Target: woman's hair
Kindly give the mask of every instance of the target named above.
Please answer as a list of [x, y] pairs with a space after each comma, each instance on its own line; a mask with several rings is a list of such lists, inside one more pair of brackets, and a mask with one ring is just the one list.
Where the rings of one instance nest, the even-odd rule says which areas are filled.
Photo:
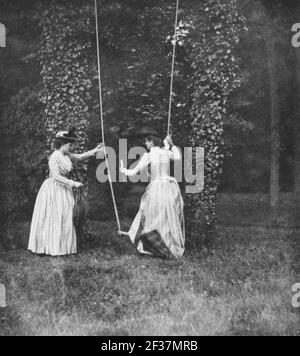
[[148, 140], [148, 141], [152, 141], [154, 146], [158, 147], [162, 147], [163, 145], [163, 141], [160, 137], [153, 135], [148, 135], [144, 138]]
[[71, 143], [75, 141], [73, 141], [68, 139], [60, 138], [55, 138], [53, 145], [54, 145], [54, 149], [59, 149], [64, 145], [68, 143]]

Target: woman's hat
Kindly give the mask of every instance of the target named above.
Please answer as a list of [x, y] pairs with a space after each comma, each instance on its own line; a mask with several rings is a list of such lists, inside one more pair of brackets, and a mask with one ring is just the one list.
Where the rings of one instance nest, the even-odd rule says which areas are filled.
[[56, 134], [55, 138], [57, 139], [61, 139], [69, 141], [80, 141], [80, 139], [76, 134], [76, 129], [73, 127], [68, 130], [70, 131], [60, 131]]

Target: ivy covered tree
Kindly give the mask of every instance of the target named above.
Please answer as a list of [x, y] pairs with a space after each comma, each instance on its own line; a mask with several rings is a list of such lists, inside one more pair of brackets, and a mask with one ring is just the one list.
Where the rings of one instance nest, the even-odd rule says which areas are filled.
[[207, 240], [215, 230], [216, 216], [216, 197], [222, 171], [222, 165], [224, 158], [224, 122], [229, 118], [228, 107], [230, 96], [240, 86], [239, 71], [239, 65], [234, 51], [239, 43], [240, 34], [245, 28], [245, 19], [238, 13], [236, 0], [219, 1], [215, 0], [206, 0], [204, 4], [198, 5], [197, 17], [193, 15], [194, 32], [190, 38], [190, 55], [192, 71], [192, 78], [190, 84], [190, 90], [192, 97], [192, 103], [190, 111], [191, 129], [190, 140], [192, 147], [205, 146], [205, 184], [203, 192], [195, 195], [187, 196], [187, 213], [189, 222], [188, 226], [192, 226], [192, 232]]
[[[208, 0], [200, 1], [181, 2], [178, 41], [177, 45], [172, 120], [174, 140], [181, 146], [205, 146], [206, 153], [205, 170], [205, 188], [203, 192], [194, 196], [187, 196], [186, 215], [199, 236], [209, 236], [215, 226], [215, 198], [222, 170], [224, 135], [224, 124], [228, 119], [228, 103], [231, 95], [239, 84], [239, 68], [234, 51], [244, 24], [243, 19], [237, 12], [235, 0], [218, 1]], [[125, 136], [130, 128], [150, 123], [158, 126], [162, 133], [166, 132], [175, 8], [175, 1], [156, 0], [150, 3], [145, 0], [105, 0], [99, 8], [99, 16], [105, 127], [108, 145], [114, 145], [120, 137]], [[41, 39], [38, 57], [33, 54], [27, 58], [38, 58], [41, 69], [42, 89], [38, 97], [43, 103], [43, 118], [48, 144], [48, 150], [56, 132], [74, 125], [78, 130], [81, 140], [79, 149], [84, 150], [86, 146], [99, 139], [99, 112], [94, 13], [93, 1], [53, 0], [47, 3], [42, 2], [36, 16], [40, 17]], [[86, 183], [87, 166], [80, 163], [75, 171], [78, 179]], [[93, 200], [100, 204], [98, 193], [104, 187], [94, 184], [92, 188]], [[95, 181], [95, 170], [92, 171], [93, 179], [88, 182]]]
[[[90, 32], [90, 19], [88, 15], [90, 8], [88, 4], [84, 4], [80, 1], [56, 0], [52, 0], [49, 4], [48, 8], [43, 12], [40, 24], [42, 29], [41, 40], [41, 47], [39, 53], [40, 62], [42, 70], [41, 74], [45, 89], [45, 93], [41, 100], [45, 104], [44, 119], [46, 126], [48, 144], [49, 150], [56, 131], [67, 129], [71, 126], [75, 126], [78, 134], [80, 137], [79, 150], [85, 150], [87, 139], [87, 131], [89, 122], [88, 118], [90, 91], [92, 84], [90, 77], [90, 70], [87, 53], [91, 45], [89, 34]], [[75, 172], [76, 178], [86, 183], [87, 164], [83, 162], [78, 163]]]
[[[234, 52], [244, 25], [244, 20], [237, 11], [236, 0], [227, 0], [221, 3], [216, 0], [207, 0], [203, 3], [194, 2], [190, 8], [183, 7], [184, 18], [179, 25], [178, 48], [176, 62], [174, 108], [172, 121], [175, 130], [184, 131], [189, 140], [181, 138], [182, 142], [191, 144], [192, 147], [205, 146], [205, 187], [203, 193], [187, 197], [187, 214], [194, 232], [207, 238], [215, 229], [216, 195], [222, 170], [224, 138], [224, 122], [227, 118], [228, 101], [232, 93], [239, 85], [239, 68]], [[153, 122], [162, 127], [166, 125], [170, 65], [174, 12], [173, 5], [158, 2], [159, 8], [142, 3], [116, 1], [111, 3], [104, 3], [101, 13], [101, 46], [106, 48], [106, 55], [115, 58], [126, 55], [127, 59], [123, 64], [123, 68], [127, 67], [128, 76], [111, 92], [105, 84], [104, 93], [105, 104], [109, 101], [108, 97], [112, 95], [119, 98], [118, 104], [123, 110], [118, 110], [122, 117], [116, 116], [116, 108], [106, 111], [106, 121], [110, 127], [117, 125], [122, 126], [125, 130], [138, 124]], [[86, 116], [91, 86], [87, 56], [92, 30], [89, 26], [92, 20], [93, 9], [90, 5], [65, 0], [52, 2], [48, 10], [44, 12], [42, 24], [42, 35], [43, 39], [41, 52], [42, 74], [47, 93], [44, 98], [46, 106], [45, 115], [49, 139], [59, 129], [67, 124], [73, 124], [79, 129], [84, 149], [88, 123]], [[151, 53], [159, 54], [161, 59], [156, 67]], [[164, 25], [158, 31], [154, 25], [157, 21], [156, 14]], [[113, 16], [118, 19], [119, 31], [111, 20]], [[96, 75], [95, 65], [89, 69]], [[143, 40], [148, 36], [146, 48]], [[144, 80], [136, 81], [137, 76], [141, 79], [144, 75]], [[92, 99], [98, 98], [93, 91]], [[95, 110], [98, 102], [93, 101]]]

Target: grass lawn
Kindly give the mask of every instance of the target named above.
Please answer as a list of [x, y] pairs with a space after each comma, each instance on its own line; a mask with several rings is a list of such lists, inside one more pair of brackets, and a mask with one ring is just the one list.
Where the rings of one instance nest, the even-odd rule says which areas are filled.
[[[115, 224], [92, 222], [91, 233], [85, 242], [85, 247], [78, 255], [61, 258], [40, 257], [21, 249], [0, 254], [0, 280], [7, 288], [7, 309], [1, 309], [0, 335], [299, 335], [299, 311], [291, 306], [291, 286], [297, 282], [296, 247], [296, 237], [300, 231], [281, 229], [273, 230], [257, 227], [218, 227], [218, 233], [213, 243], [214, 249], [197, 251], [191, 242], [184, 258], [180, 261], [159, 259], [139, 256], [126, 237], [120, 239], [115, 233]], [[29, 227], [28, 223], [23, 229], [27, 235]]]

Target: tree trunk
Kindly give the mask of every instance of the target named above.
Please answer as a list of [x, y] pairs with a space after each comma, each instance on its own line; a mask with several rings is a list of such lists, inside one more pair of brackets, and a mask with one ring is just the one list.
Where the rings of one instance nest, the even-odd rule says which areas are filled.
[[[296, 204], [296, 208], [295, 221], [298, 225], [300, 222], [300, 47], [294, 49], [295, 53], [295, 62], [296, 60], [295, 71], [297, 88], [296, 89], [296, 107], [294, 127], [295, 137], [294, 147], [295, 147], [294, 171], [294, 189]], [[296, 14], [300, 16], [300, 6], [299, 4], [296, 10]]]
[[271, 219], [271, 223], [276, 223], [278, 219], [279, 201], [280, 183], [279, 179], [280, 167], [280, 135], [279, 131], [280, 115], [280, 106], [277, 74], [276, 57], [275, 44], [270, 37], [266, 43], [268, 55], [268, 66], [270, 85], [270, 93], [271, 115], [271, 149], [270, 172], [270, 199]]
[[297, 89], [297, 103], [295, 119], [295, 153], [294, 174], [294, 191], [296, 194], [300, 194], [300, 48], [296, 48], [295, 50], [296, 60], [296, 67]]

